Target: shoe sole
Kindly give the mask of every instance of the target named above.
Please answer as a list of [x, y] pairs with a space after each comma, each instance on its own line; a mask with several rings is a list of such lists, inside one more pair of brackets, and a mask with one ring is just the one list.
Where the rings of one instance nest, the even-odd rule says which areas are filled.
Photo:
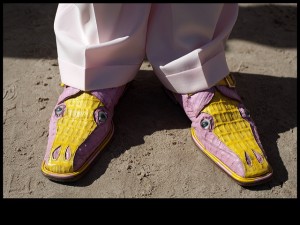
[[45, 165], [45, 161], [43, 160], [41, 167], [41, 172], [42, 170], [43, 175], [52, 180], [60, 182], [72, 182], [77, 180], [83, 176], [91, 167], [93, 163], [94, 162], [95, 162], [97, 157], [108, 144], [112, 138], [112, 137], [114, 133], [114, 125], [112, 121], [112, 127], [111, 129], [103, 141], [96, 149], [92, 155], [87, 160], [84, 165], [82, 165], [80, 169], [74, 172], [70, 173], [66, 173], [62, 174], [54, 173], [46, 169]]
[[200, 141], [196, 135], [195, 129], [191, 127], [191, 134], [194, 141], [197, 146], [204, 154], [221, 168], [228, 175], [236, 182], [242, 186], [252, 186], [268, 182], [272, 177], [273, 173], [272, 168], [270, 168], [271, 172], [266, 174], [265, 175], [253, 178], [245, 178], [240, 176], [233, 171], [214, 155], [204, 148], [203, 144]]

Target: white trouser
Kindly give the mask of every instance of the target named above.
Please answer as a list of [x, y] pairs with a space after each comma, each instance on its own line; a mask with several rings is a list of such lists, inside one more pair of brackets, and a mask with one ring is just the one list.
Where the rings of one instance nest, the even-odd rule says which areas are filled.
[[109, 4], [59, 4], [55, 20], [54, 27], [56, 36], [59, 66], [61, 77], [61, 81], [67, 85], [86, 91], [121, 86], [131, 81], [137, 73], [146, 55], [160, 81], [171, 91], [183, 94], [204, 90], [214, 85], [229, 73], [224, 50], [225, 43], [233, 27], [238, 15], [238, 4], [205, 4], [201, 3], [195, 4]]

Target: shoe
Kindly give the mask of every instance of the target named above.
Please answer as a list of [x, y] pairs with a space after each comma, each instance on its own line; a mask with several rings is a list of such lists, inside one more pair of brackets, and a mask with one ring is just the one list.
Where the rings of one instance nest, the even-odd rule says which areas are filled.
[[80, 178], [87, 170], [91, 164], [108, 143], [114, 132], [114, 127], [112, 119], [115, 106], [125, 90], [125, 86], [114, 88], [105, 89], [86, 92], [66, 85], [63, 92], [60, 96], [51, 116], [49, 127], [48, 143], [44, 159], [41, 166], [42, 173], [49, 179], [62, 182], [67, 181], [74, 181]]
[[192, 138], [198, 147], [211, 159], [231, 177], [238, 183], [243, 186], [247, 186], [254, 185], [268, 181], [272, 176], [272, 169], [267, 160], [267, 157], [260, 141], [256, 127], [251, 117], [249, 112], [245, 107], [235, 89], [235, 81], [232, 75], [228, 75], [215, 86], [206, 90], [191, 94], [184, 95], [172, 93], [175, 98], [181, 105], [185, 112], [192, 122], [191, 129]]

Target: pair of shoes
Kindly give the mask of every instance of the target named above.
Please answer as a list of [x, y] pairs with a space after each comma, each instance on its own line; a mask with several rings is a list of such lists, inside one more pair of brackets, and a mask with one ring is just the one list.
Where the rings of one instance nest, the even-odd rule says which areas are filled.
[[[255, 185], [269, 180], [272, 175], [272, 170], [267, 160], [254, 123], [236, 91], [233, 77], [229, 75], [212, 88], [192, 94], [182, 95], [167, 91], [181, 105], [192, 122], [191, 129], [192, 138], [200, 149], [238, 183], [242, 185]], [[49, 129], [49, 138], [45, 157], [42, 163], [42, 173], [50, 179], [58, 181], [73, 181], [78, 179], [87, 169], [99, 153], [107, 144], [113, 134], [113, 124], [112, 120], [114, 108], [124, 91], [125, 86], [117, 88], [105, 89], [89, 92], [84, 92], [71, 87], [66, 87], [59, 99], [52, 114]]]

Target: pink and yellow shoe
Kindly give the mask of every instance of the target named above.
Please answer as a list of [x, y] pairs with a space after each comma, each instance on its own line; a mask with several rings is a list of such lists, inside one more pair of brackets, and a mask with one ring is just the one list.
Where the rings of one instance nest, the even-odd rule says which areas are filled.
[[114, 132], [114, 128], [112, 119], [114, 111], [114, 108], [124, 91], [125, 86], [87, 92], [71, 87], [65, 86], [63, 93], [60, 96], [52, 114], [50, 119], [48, 143], [44, 159], [41, 166], [42, 173], [51, 180], [62, 181], [74, 181], [81, 177], [98, 155], [108, 143]]
[[197, 146], [211, 159], [231, 177], [240, 184], [245, 186], [258, 184], [269, 180], [272, 175], [272, 169], [268, 162], [257, 132], [257, 130], [248, 110], [245, 107], [235, 89], [235, 82], [232, 76], [229, 75], [218, 83], [217, 85], [207, 90], [187, 95], [174, 94], [175, 99], [181, 104], [190, 120], [192, 121], [191, 130], [192, 137]]

